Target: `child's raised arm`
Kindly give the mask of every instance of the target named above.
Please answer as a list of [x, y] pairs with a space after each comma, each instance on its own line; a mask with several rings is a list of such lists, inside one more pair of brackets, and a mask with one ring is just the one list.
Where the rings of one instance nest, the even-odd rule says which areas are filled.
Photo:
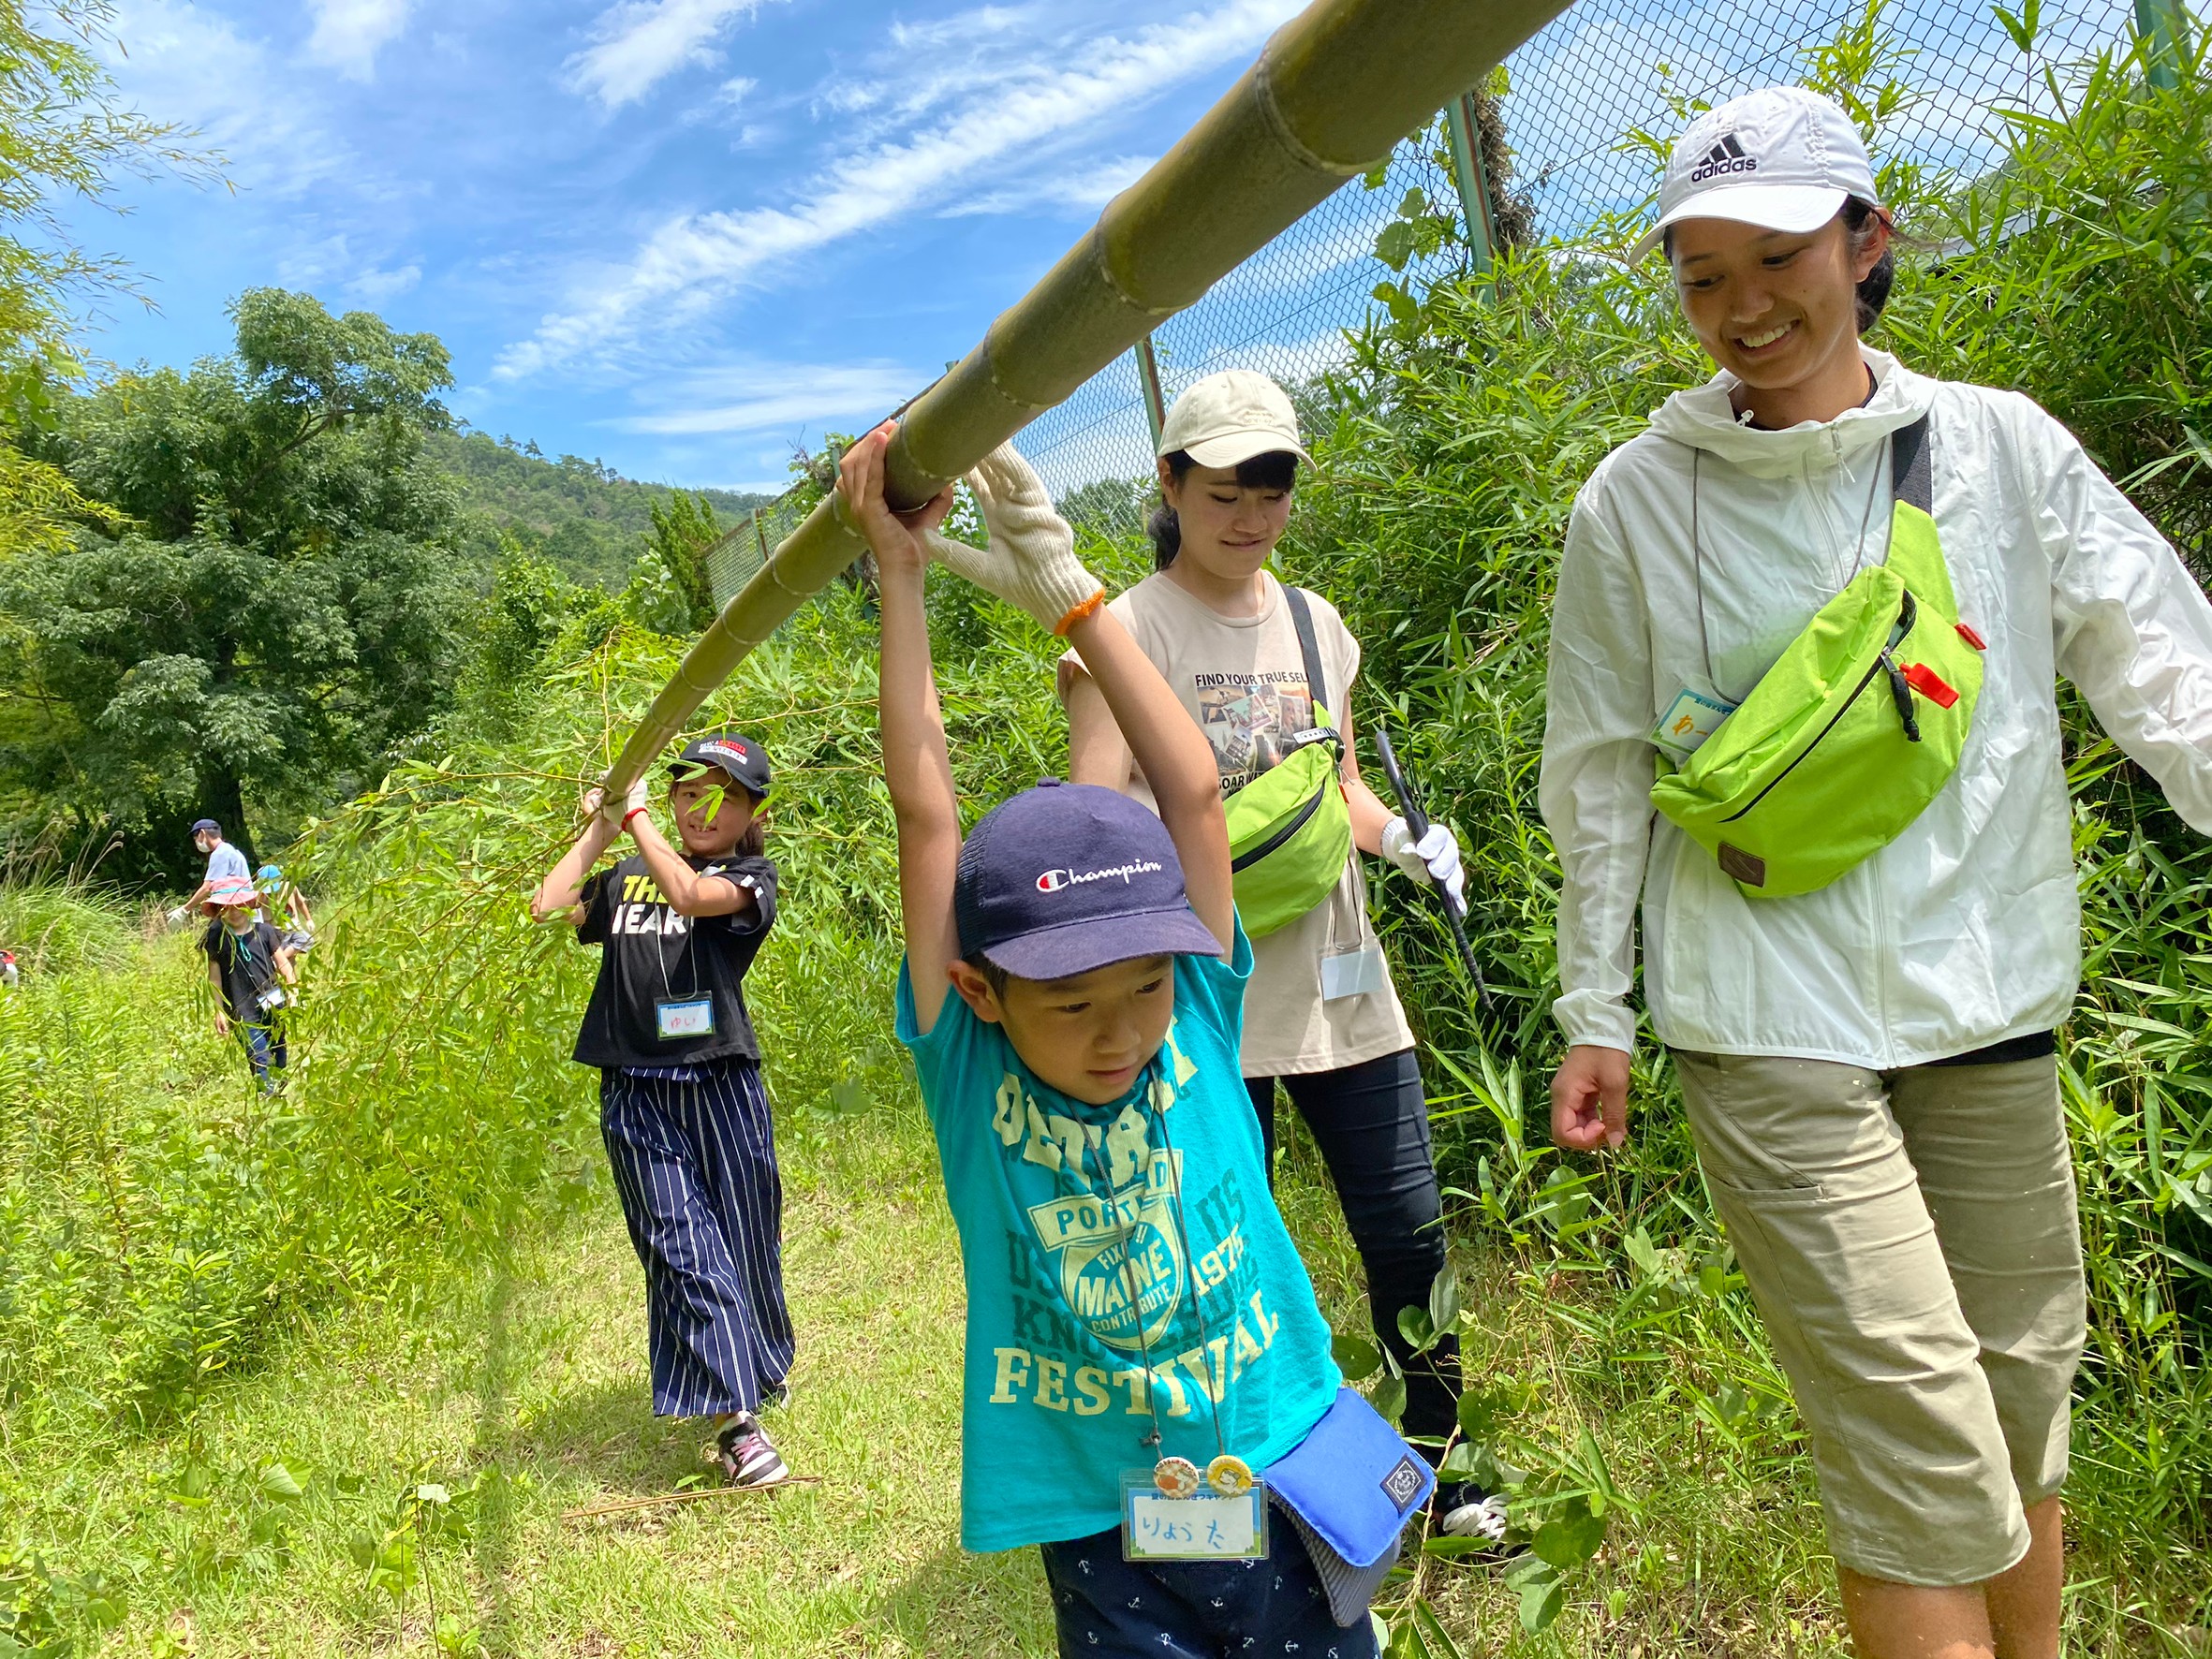
[[1217, 762], [1212, 744], [1117, 617], [1100, 607], [1074, 622], [1067, 631], [1151, 789], [1182, 863], [1187, 894], [1195, 913], [1229, 951], [1232, 941], [1234, 909], [1230, 851]]
[[867, 539], [878, 564], [881, 649], [878, 704], [883, 767], [896, 819], [903, 922], [917, 1024], [924, 1034], [933, 1028], [950, 986], [947, 968], [960, 955], [952, 895], [963, 837], [935, 678], [922, 594], [928, 555], [920, 537], [942, 520], [952, 500], [950, 487], [925, 507], [907, 516], [892, 513], [883, 497], [883, 456], [896, 424], [886, 422], [850, 447], [841, 462], [838, 488], [848, 517]]
[[1042, 482], [1009, 444], [984, 459], [969, 477], [992, 535], [987, 554], [945, 543], [938, 555], [986, 587], [1029, 610], [1040, 622], [1074, 644], [1134, 758], [1143, 770], [1183, 864], [1186, 890], [1194, 910], [1228, 951], [1232, 939], [1234, 916], [1228, 844], [1216, 760], [1209, 741], [1120, 622], [1104, 609], [1099, 583], [1075, 558], [1070, 530], [1054, 510]]
[[[620, 816], [611, 818], [601, 790], [596, 787], [586, 792], [582, 809], [590, 818], [581, 836], [547, 875], [530, 901], [532, 919], [541, 922], [582, 919], [578, 910], [582, 881], [620, 832]], [[643, 808], [645, 785], [641, 780], [625, 801], [615, 803], [625, 815], [631, 808]]]

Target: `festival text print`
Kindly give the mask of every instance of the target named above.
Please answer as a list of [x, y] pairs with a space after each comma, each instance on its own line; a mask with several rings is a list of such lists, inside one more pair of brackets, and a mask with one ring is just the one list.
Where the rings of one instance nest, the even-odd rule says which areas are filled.
[[[1187, 1201], [1193, 1245], [1207, 1241], [1195, 1264], [1187, 1263], [1174, 1207], [1182, 1155], [1152, 1142], [1152, 1127], [1172, 1109], [1196, 1068], [1182, 1053], [1172, 1027], [1166, 1041], [1171, 1074], [1153, 1083], [1148, 1113], [1130, 1104], [1108, 1125], [1088, 1124], [1042, 1109], [1014, 1073], [1006, 1074], [995, 1101], [994, 1126], [1004, 1148], [1067, 1178], [1066, 1192], [1027, 1211], [1034, 1240], [1054, 1265], [1050, 1292], [1025, 1270], [1032, 1246], [1010, 1238], [1015, 1259], [1014, 1332], [1027, 1346], [996, 1347], [991, 1402], [1094, 1417], [1111, 1409], [1118, 1391], [1131, 1415], [1147, 1412], [1144, 1366], [1085, 1364], [1099, 1344], [1135, 1360], [1150, 1354], [1152, 1384], [1170, 1417], [1187, 1417], [1201, 1396], [1217, 1404], [1247, 1367], [1269, 1350], [1279, 1326], [1246, 1264], [1242, 1196], [1228, 1180], [1218, 1191]], [[1201, 1337], [1200, 1320], [1175, 1329], [1190, 1286], [1204, 1303], [1206, 1337], [1178, 1353], [1171, 1338]], [[1101, 1170], [1107, 1175], [1112, 1197], [1093, 1187]]]

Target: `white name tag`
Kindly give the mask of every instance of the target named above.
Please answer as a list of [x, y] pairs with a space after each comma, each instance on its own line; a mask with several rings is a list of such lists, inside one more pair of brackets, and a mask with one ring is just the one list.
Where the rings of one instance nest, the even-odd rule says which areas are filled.
[[1324, 1003], [1381, 991], [1387, 982], [1387, 963], [1379, 944], [1361, 948], [1335, 952], [1323, 957], [1320, 963], [1322, 994]]
[[686, 1000], [661, 1000], [656, 1003], [657, 1035], [663, 1041], [711, 1035], [715, 1033], [714, 1005], [711, 995]]
[[1679, 765], [1704, 742], [1738, 706], [1686, 688], [1679, 692], [1653, 731], [1651, 741]]
[[1229, 1497], [1204, 1490], [1191, 1497], [1174, 1498], [1158, 1491], [1146, 1474], [1138, 1484], [1125, 1482], [1123, 1536], [1125, 1561], [1261, 1559], [1268, 1553], [1265, 1485], [1256, 1482], [1247, 1492]]

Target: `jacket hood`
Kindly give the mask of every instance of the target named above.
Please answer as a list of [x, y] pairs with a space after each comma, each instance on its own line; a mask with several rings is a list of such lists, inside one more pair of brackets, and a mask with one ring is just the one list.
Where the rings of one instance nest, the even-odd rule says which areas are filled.
[[1809, 464], [1834, 464], [1921, 418], [1933, 404], [1937, 382], [1910, 371], [1888, 354], [1862, 345], [1862, 357], [1876, 375], [1877, 390], [1869, 403], [1825, 423], [1807, 421], [1777, 433], [1741, 425], [1730, 402], [1739, 377], [1722, 370], [1703, 386], [1674, 394], [1649, 418], [1651, 431], [1731, 462], [1755, 477], [1777, 477], [1799, 473]]

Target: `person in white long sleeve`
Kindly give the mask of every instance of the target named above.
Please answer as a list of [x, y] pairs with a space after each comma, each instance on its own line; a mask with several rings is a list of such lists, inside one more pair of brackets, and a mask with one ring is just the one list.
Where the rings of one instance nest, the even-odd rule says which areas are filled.
[[[1731, 101], [1693, 121], [1673, 152], [1648, 250], [1664, 242], [1686, 316], [1720, 372], [1707, 385], [1674, 396], [1587, 480], [1568, 529], [1554, 614], [1541, 803], [1562, 861], [1557, 1017], [1572, 1045], [1552, 1085], [1555, 1140], [1585, 1152], [1623, 1145], [1635, 1017], [1628, 1005], [1641, 894], [1645, 1001], [1656, 1036], [1673, 1051], [1705, 1178], [1809, 1427], [1825, 1520], [1854, 1643], [1863, 1655], [2042, 1657], [2057, 1653], [2069, 1393], [2087, 1316], [2074, 1190], [2057, 1080], [2056, 1032], [2077, 991], [2079, 921], [2054, 680], [2063, 674], [2195, 829], [2212, 833], [2212, 606], [2175, 553], [2057, 422], [2023, 395], [1925, 378], [1862, 343], [1891, 285], [1890, 223], [1852, 124], [1814, 94], [1777, 87]], [[1855, 572], [1886, 560], [1897, 449], [1925, 445], [1930, 511], [1966, 639], [1980, 653], [1984, 679], [1955, 772], [1894, 839], [1824, 886], [1789, 897], [1762, 897], [1654, 807], [1652, 785], [1722, 721]]]

